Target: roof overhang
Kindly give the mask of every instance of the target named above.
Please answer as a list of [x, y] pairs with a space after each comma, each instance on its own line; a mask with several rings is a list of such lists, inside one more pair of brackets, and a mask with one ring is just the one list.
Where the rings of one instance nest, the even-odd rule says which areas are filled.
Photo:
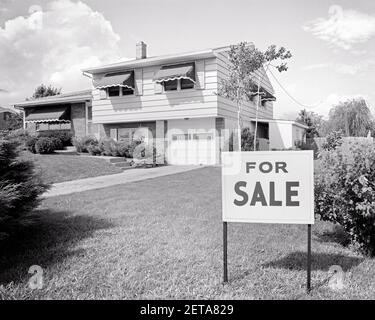
[[257, 118], [252, 118], [249, 120], [253, 122], [257, 121], [263, 123], [272, 123], [289, 124], [294, 125], [300, 127], [304, 129], [308, 129], [309, 127], [299, 122], [293, 120], [275, 119], [266, 119], [262, 118], [256, 119]]
[[108, 65], [95, 67], [81, 70], [85, 73], [96, 74], [119, 71], [126, 69], [132, 69], [140, 67], [144, 67], [156, 65], [178, 63], [189, 60], [196, 60], [210, 58], [215, 58], [216, 56], [214, 48], [202, 51], [185, 53], [180, 54], [166, 55], [141, 59], [135, 59]]
[[85, 102], [90, 101], [92, 100], [92, 96], [91, 94], [92, 93], [78, 96], [67, 96], [57, 97], [59, 96], [48, 97], [32, 100], [16, 103], [14, 105], [15, 108], [20, 109], [28, 107], [43, 106], [49, 105], [64, 104], [68, 104]]

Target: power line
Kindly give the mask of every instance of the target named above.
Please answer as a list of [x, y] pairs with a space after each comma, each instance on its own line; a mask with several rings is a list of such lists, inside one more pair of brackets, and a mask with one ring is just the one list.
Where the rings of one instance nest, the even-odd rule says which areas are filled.
[[300, 102], [289, 93], [276, 77], [269, 68], [268, 70], [272, 76], [278, 84], [282, 89], [288, 96], [290, 98], [296, 103], [304, 108], [311, 109], [315, 108], [322, 104], [323, 101], [318, 102], [317, 104], [312, 106], [313, 105], [306, 105]]

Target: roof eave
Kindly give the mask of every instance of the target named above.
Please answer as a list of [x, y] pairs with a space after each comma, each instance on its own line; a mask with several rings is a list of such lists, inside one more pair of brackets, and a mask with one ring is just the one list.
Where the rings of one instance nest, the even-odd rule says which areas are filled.
[[57, 99], [51, 100], [53, 99], [47, 100], [39, 99], [28, 101], [17, 103], [13, 105], [15, 108], [20, 109], [27, 107], [37, 106], [42, 105], [51, 105], [65, 103], [76, 103], [85, 102], [93, 99], [91, 95], [85, 95], [87, 96], [75, 97], [69, 97]]
[[216, 55], [213, 49], [196, 52], [179, 54], [154, 57], [147, 58], [143, 59], [137, 59], [126, 61], [119, 63], [108, 65], [85, 69], [82, 70], [82, 72], [92, 74], [96, 74], [134, 68], [151, 66], [169, 63], [178, 63], [184, 61], [191, 60], [195, 60], [209, 58], [215, 58]]

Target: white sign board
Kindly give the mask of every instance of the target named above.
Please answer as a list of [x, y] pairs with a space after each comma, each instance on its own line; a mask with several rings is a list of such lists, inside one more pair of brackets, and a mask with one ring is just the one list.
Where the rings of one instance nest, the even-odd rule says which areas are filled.
[[313, 168], [313, 151], [269, 151], [247, 152], [222, 152], [222, 190], [223, 222], [269, 223], [300, 224], [314, 224], [314, 191]]

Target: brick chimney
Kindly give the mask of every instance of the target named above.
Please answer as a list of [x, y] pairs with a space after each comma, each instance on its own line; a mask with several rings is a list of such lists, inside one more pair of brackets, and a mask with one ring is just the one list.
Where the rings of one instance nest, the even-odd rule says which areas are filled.
[[136, 59], [143, 59], [147, 57], [147, 45], [142, 41], [141, 41], [136, 44]]

